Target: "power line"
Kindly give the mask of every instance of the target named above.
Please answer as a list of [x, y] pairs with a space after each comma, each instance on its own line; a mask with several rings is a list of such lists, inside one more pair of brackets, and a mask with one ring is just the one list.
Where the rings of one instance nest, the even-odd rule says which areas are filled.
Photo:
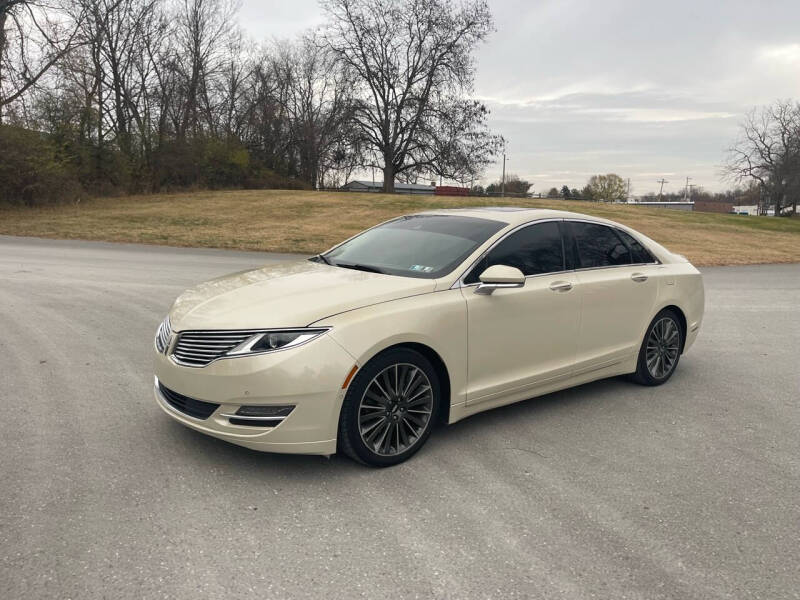
[[501, 193], [501, 197], [505, 197], [505, 190], [506, 168], [506, 154], [504, 151], [503, 156], [503, 161], [502, 178]]
[[661, 185], [659, 193], [659, 199], [660, 201], [662, 197], [663, 187], [665, 183], [669, 183], [668, 181], [663, 178], [659, 180], [656, 181], [661, 184]]

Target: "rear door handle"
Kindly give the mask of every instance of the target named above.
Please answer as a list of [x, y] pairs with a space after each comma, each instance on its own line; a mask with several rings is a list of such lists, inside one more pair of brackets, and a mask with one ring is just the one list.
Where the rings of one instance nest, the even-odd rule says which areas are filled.
[[631, 279], [636, 282], [644, 282], [648, 280], [648, 276], [643, 273], [638, 272], [631, 274]]
[[571, 290], [573, 286], [572, 283], [563, 281], [556, 281], [551, 283], [549, 287], [552, 291], [561, 292], [566, 292]]

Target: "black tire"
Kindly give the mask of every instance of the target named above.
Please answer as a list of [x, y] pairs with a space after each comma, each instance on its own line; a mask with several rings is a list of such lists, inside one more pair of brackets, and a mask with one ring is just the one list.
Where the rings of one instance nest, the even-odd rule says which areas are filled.
[[347, 390], [340, 415], [338, 434], [338, 447], [340, 451], [360, 463], [375, 467], [386, 467], [401, 463], [417, 452], [425, 443], [436, 421], [441, 399], [441, 389], [438, 377], [430, 362], [421, 353], [402, 347], [385, 351], [373, 358], [357, 372]]
[[[656, 386], [665, 383], [672, 375], [677, 367], [682, 350], [685, 333], [680, 319], [675, 311], [671, 309], [663, 309], [653, 319], [647, 329], [639, 352], [636, 372], [630, 376], [634, 382], [648, 386]], [[653, 361], [655, 356], [655, 369]]]

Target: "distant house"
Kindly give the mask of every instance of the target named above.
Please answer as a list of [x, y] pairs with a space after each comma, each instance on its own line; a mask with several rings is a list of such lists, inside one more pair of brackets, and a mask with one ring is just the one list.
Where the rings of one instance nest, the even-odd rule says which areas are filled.
[[696, 200], [694, 210], [700, 212], [729, 213], [733, 212], [733, 204], [728, 202], [707, 201], [703, 200]]
[[[374, 182], [363, 180], [352, 180], [339, 189], [355, 192], [370, 192], [377, 193], [383, 191], [383, 181], [378, 181]], [[420, 194], [434, 194], [435, 186], [418, 184], [410, 184], [395, 182], [395, 193]]]
[[435, 195], [450, 196], [470, 196], [470, 188], [465, 187], [451, 186], [435, 186]]

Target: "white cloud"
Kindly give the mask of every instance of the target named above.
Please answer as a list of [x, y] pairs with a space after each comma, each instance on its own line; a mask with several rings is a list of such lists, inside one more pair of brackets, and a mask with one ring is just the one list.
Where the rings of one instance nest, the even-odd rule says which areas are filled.
[[771, 46], [762, 47], [759, 52], [759, 56], [763, 59], [771, 61], [777, 61], [783, 63], [800, 63], [800, 43], [792, 43], [783, 45]]
[[722, 112], [708, 112], [695, 110], [679, 109], [641, 108], [607, 108], [591, 109], [587, 108], [580, 111], [586, 114], [596, 114], [600, 116], [606, 115], [606, 119], [645, 123], [668, 123], [682, 121], [690, 121], [708, 119], [727, 119], [737, 117], [736, 113]]

